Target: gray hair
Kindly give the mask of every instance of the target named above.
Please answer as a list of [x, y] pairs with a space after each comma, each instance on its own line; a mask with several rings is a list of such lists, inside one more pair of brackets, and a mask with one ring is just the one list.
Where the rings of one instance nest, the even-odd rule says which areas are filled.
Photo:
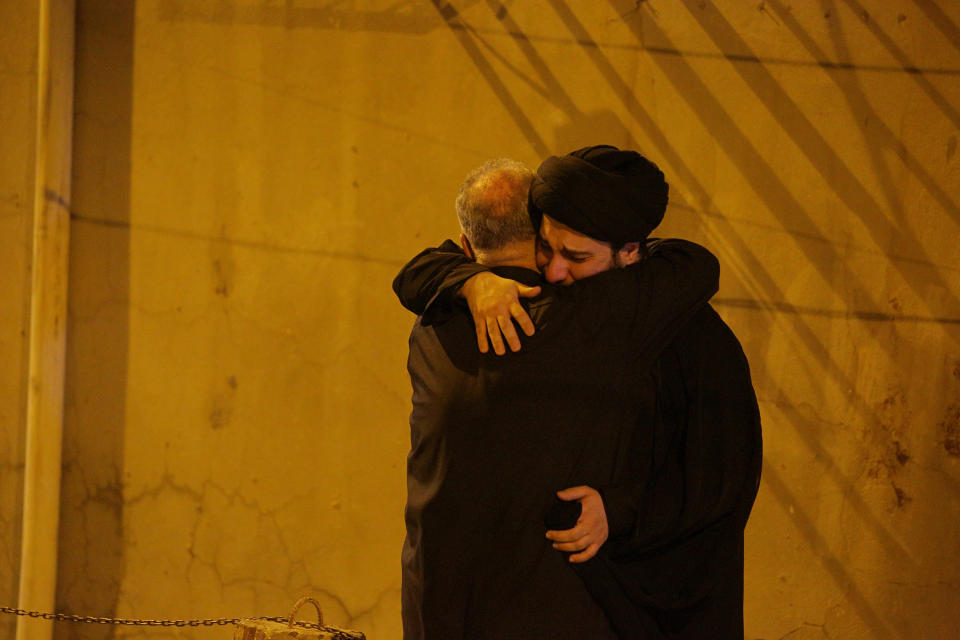
[[462, 231], [475, 250], [483, 251], [498, 250], [513, 242], [530, 240], [535, 234], [527, 208], [529, 186], [535, 174], [522, 163], [508, 158], [498, 158], [487, 162], [471, 172], [461, 186], [456, 199], [456, 210]]

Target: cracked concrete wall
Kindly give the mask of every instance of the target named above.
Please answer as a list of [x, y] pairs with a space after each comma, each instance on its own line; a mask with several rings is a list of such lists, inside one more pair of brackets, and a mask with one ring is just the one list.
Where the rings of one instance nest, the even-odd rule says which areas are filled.
[[[16, 606], [19, 575], [25, 434], [31, 265], [36, 119], [38, 12], [34, 3], [3, 3], [0, 7], [0, 133], [0, 604]], [[0, 638], [13, 637], [15, 621], [11, 616], [0, 616]]]
[[[366, 631], [371, 639], [399, 638], [399, 568], [409, 392], [404, 365], [411, 318], [397, 306], [388, 285], [399, 266], [417, 250], [456, 233], [452, 196], [466, 172], [491, 156], [508, 155], [535, 165], [545, 156], [601, 141], [636, 148], [660, 163], [672, 185], [670, 208], [660, 234], [696, 239], [716, 251], [724, 267], [716, 306], [740, 337], [751, 362], [764, 420], [767, 464], [747, 536], [746, 614], [747, 638], [942, 638], [957, 633], [960, 590], [960, 443], [959, 157], [960, 7], [948, 2], [623, 2], [296, 2], [186, 0], [78, 1], [71, 281], [59, 601], [64, 610], [88, 614], [178, 618], [282, 614], [303, 593], [318, 597], [332, 622]], [[58, 638], [109, 637], [109, 630], [59, 625]], [[181, 638], [222, 638], [224, 629], [183, 631]], [[117, 631], [119, 637], [171, 637], [163, 631]], [[4, 310], [4, 337], [16, 331], [16, 315]]]

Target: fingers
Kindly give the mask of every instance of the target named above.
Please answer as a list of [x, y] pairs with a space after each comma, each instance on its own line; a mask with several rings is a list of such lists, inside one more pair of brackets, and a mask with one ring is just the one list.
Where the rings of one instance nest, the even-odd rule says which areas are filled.
[[536, 327], [519, 301], [519, 297], [531, 297], [540, 294], [541, 287], [528, 287], [511, 280], [499, 277], [493, 274], [479, 274], [467, 280], [461, 288], [461, 292], [466, 299], [473, 314], [477, 333], [478, 346], [482, 353], [486, 353], [488, 342], [498, 356], [506, 353], [506, 346], [515, 352], [520, 350], [521, 346], [517, 331], [513, 324], [515, 320], [526, 335], [533, 335]]
[[555, 543], [551, 546], [557, 550], [567, 552], [579, 552], [584, 550], [595, 542], [589, 537], [585, 537], [576, 541], [567, 543]]
[[517, 284], [517, 295], [520, 297], [534, 297], [540, 294], [541, 290], [541, 286], [530, 287], [523, 285]]
[[486, 323], [474, 313], [474, 320], [478, 346], [480, 353], [487, 353], [488, 349], [487, 332]]
[[519, 351], [521, 347], [519, 338], [510, 318], [501, 316], [497, 316], [497, 320], [499, 328], [513, 353]]
[[583, 552], [572, 555], [567, 559], [572, 563], [580, 563], [585, 562], [594, 557], [597, 553], [601, 545], [598, 543], [593, 543], [586, 548]]
[[547, 531], [546, 538], [552, 541], [560, 543], [566, 543], [581, 539], [588, 534], [591, 528], [587, 523], [580, 521], [573, 528], [561, 531], [555, 530]]
[[535, 326], [524, 308], [517, 302], [515, 302], [510, 305], [510, 312], [513, 318], [521, 328], [527, 336], [532, 336], [535, 330]]
[[[510, 311], [512, 316], [527, 336], [532, 336], [535, 331], [535, 327], [527, 312], [518, 301], [514, 301], [510, 306]], [[523, 285], [517, 285], [517, 295], [520, 297], [534, 297], [540, 294], [541, 286], [531, 287]]]
[[[504, 340], [512, 351], [517, 353], [521, 348], [521, 342], [510, 318], [500, 315], [492, 315], [484, 318], [475, 317], [475, 324], [478, 346], [481, 353], [486, 353], [488, 349], [488, 341], [497, 355], [504, 355], [506, 351], [504, 344]], [[524, 312], [524, 316], [529, 324], [529, 328], [521, 324], [527, 335], [532, 335], [534, 329], [532, 324]]]
[[497, 355], [502, 355], [505, 353], [505, 349], [500, 329], [499, 319], [496, 317], [486, 317], [485, 322], [486, 332], [493, 347], [494, 351]]
[[588, 486], [577, 486], [562, 490], [557, 492], [557, 495], [561, 500], [568, 501], [578, 500], [586, 497], [596, 492], [597, 491]]
[[582, 510], [581, 515], [573, 528], [563, 531], [548, 531], [546, 537], [553, 542], [553, 549], [575, 554], [570, 556], [570, 562], [577, 563], [585, 562], [595, 556], [600, 547], [604, 544], [608, 536], [608, 526], [601, 496], [596, 490], [588, 486], [575, 486], [557, 492], [558, 497], [566, 501], [580, 500]]
[[[521, 349], [521, 342], [511, 319], [503, 315], [491, 315], [476, 324], [477, 329], [478, 345], [482, 353], [486, 353], [487, 338], [493, 346], [494, 352], [498, 355], [505, 355], [504, 340], [511, 351], [516, 352]], [[512, 310], [514, 316], [528, 336], [534, 333], [534, 325], [521, 306], [517, 304], [520, 316], [516, 311]]]

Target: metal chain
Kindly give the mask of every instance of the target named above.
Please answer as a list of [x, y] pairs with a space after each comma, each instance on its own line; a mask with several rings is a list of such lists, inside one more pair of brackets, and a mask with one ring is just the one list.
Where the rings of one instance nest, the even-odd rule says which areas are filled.
[[190, 627], [236, 624], [241, 620], [238, 618], [230, 618], [195, 620], [158, 620], [118, 618], [87, 616], [59, 613], [47, 613], [8, 607], [0, 607], [0, 612], [48, 620], [87, 623], [118, 625], [147, 626], [159, 626]]
[[[168, 627], [188, 627], [236, 625], [244, 619], [238, 618], [229, 618], [186, 620], [164, 620], [119, 618], [87, 616], [59, 613], [51, 613], [23, 610], [23, 609], [0, 606], [0, 613], [4, 613], [46, 620], [113, 625]], [[365, 636], [361, 633], [348, 632], [343, 630], [305, 621], [295, 621], [294, 625], [327, 632], [332, 634], [336, 640], [364, 640]], [[288, 618], [272, 616], [250, 618], [256, 620], [263, 620], [281, 623], [288, 623]]]

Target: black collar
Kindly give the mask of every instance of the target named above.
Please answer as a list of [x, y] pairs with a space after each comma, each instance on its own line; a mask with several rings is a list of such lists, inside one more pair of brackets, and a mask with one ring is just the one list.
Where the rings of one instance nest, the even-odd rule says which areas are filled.
[[538, 286], [543, 284], [539, 271], [529, 269], [524, 267], [510, 266], [493, 266], [490, 271], [499, 276], [517, 281], [528, 286]]

